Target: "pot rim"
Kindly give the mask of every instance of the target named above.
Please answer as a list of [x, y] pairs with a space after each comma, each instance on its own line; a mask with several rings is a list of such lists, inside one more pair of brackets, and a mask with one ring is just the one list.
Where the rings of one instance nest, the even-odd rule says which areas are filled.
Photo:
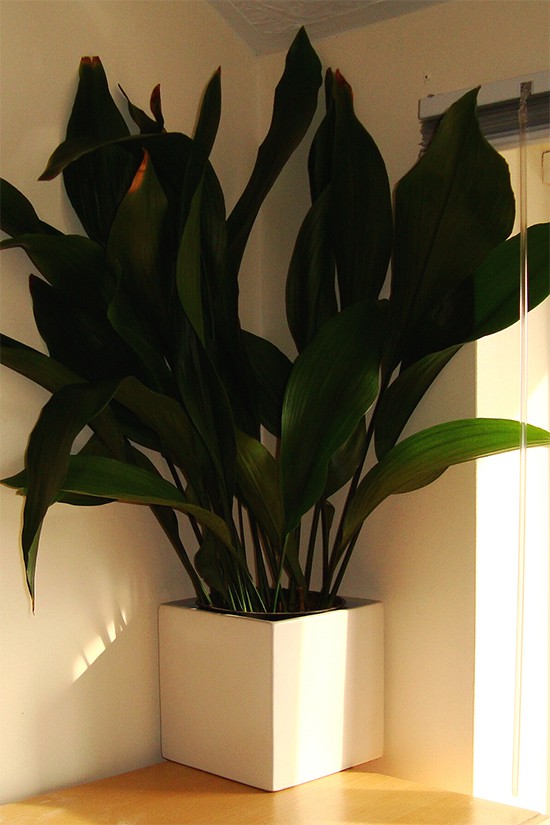
[[[201, 604], [198, 600], [195, 603], [197, 608], [205, 611], [224, 615], [228, 615], [272, 621], [277, 621], [303, 617], [336, 611], [346, 607], [346, 599], [337, 595], [332, 606], [321, 608], [315, 608], [303, 611], [269, 612], [247, 611], [242, 611], [210, 605]], [[310, 596], [313, 592], [318, 595], [318, 591], [311, 591]]]

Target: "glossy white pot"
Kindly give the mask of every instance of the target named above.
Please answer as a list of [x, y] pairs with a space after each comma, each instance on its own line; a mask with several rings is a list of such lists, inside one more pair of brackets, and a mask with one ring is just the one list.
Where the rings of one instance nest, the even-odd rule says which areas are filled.
[[215, 613], [196, 608], [193, 599], [165, 604], [159, 608], [159, 638], [162, 753], [165, 758], [266, 790], [280, 790], [380, 757], [383, 747], [383, 608], [381, 603], [347, 598], [345, 608], [275, 621]]

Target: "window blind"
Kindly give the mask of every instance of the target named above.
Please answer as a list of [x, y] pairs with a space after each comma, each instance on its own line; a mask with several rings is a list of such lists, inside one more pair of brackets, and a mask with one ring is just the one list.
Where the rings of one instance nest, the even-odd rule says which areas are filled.
[[[533, 74], [482, 86], [478, 95], [478, 115], [482, 131], [489, 141], [500, 141], [510, 137], [518, 138], [518, 111], [522, 84], [531, 83], [531, 93], [528, 99], [528, 112], [527, 131], [531, 133], [550, 130], [550, 72], [539, 72]], [[421, 153], [427, 147], [445, 110], [467, 90], [460, 91], [423, 98], [419, 103], [419, 117], [421, 125]]]

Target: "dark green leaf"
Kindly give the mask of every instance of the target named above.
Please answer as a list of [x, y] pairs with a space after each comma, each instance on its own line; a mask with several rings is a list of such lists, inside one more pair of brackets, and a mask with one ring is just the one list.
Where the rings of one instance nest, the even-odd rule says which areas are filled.
[[259, 392], [261, 422], [269, 432], [276, 436], [280, 436], [283, 399], [292, 365], [289, 359], [276, 347], [264, 338], [245, 331], [242, 335], [247, 355], [250, 361], [257, 384]]
[[164, 123], [162, 112], [160, 94], [160, 85], [155, 86], [151, 95], [150, 103], [151, 109], [155, 119], [151, 119], [143, 110], [133, 104], [124, 90], [119, 83], [119, 89], [126, 99], [129, 113], [133, 120], [139, 128], [141, 133], [149, 134], [163, 131]]
[[330, 239], [329, 218], [329, 188], [328, 186], [312, 205], [299, 231], [290, 264], [286, 287], [286, 309], [288, 325], [298, 350], [302, 350], [326, 321], [335, 315], [338, 310], [334, 278], [335, 274], [334, 258]]
[[354, 115], [352, 89], [337, 70], [333, 86], [335, 106], [333, 157], [330, 184], [330, 218], [331, 236], [336, 260], [341, 307], [345, 307], [361, 299], [376, 300], [386, 277], [392, 246], [392, 211], [390, 185], [382, 156], [372, 138]]
[[[119, 146], [110, 146], [79, 159], [65, 169], [64, 180], [66, 191], [73, 207], [89, 237], [101, 243], [105, 243], [118, 207], [133, 178], [139, 162], [130, 154]], [[107, 80], [101, 61], [96, 57], [86, 58], [80, 63], [78, 88], [67, 127], [66, 140], [88, 140], [92, 139], [112, 140], [129, 135], [129, 130], [109, 91]]]
[[512, 228], [515, 208], [506, 161], [487, 143], [480, 131], [476, 113], [476, 89], [464, 96], [448, 110], [425, 154], [397, 186], [395, 197], [395, 240], [391, 298], [396, 341], [390, 367], [407, 357], [409, 347], [414, 348], [415, 338], [434, 306], [438, 304], [475, 270], [492, 250], [507, 238]]
[[112, 381], [98, 385], [80, 384], [67, 385], [56, 392], [44, 407], [30, 436], [26, 456], [26, 467], [28, 476], [28, 492], [24, 510], [22, 540], [23, 555], [27, 570], [29, 590], [34, 599], [34, 570], [38, 548], [38, 537], [43, 519], [49, 507], [57, 498], [67, 472], [70, 452], [74, 439], [87, 423], [101, 412], [111, 399], [116, 386]]
[[31, 275], [30, 286], [36, 323], [39, 331], [52, 357], [76, 373], [89, 380], [118, 377], [134, 374], [141, 378], [143, 369], [136, 357], [115, 332], [104, 313], [96, 310], [92, 307], [88, 309], [76, 306], [42, 280]]
[[130, 377], [121, 382], [115, 396], [116, 400], [133, 412], [143, 424], [154, 431], [158, 436], [164, 455], [168, 457], [181, 468], [195, 492], [200, 494], [202, 487], [201, 480], [205, 470], [200, 457], [194, 428], [181, 405], [174, 399], [150, 390], [134, 378]]
[[[424, 430], [407, 438], [392, 448], [380, 462], [372, 468], [359, 485], [346, 517], [341, 545], [345, 546], [356, 533], [370, 513], [389, 495], [418, 489], [430, 483], [450, 466], [518, 448], [520, 444], [521, 426], [517, 421], [478, 418], [447, 422]], [[527, 424], [526, 437], [528, 446], [550, 446], [550, 432]]]
[[10, 183], [4, 179], [0, 178], [0, 229], [9, 235], [14, 236], [30, 233], [57, 235], [59, 231], [41, 220], [38, 216], [29, 200]]
[[303, 138], [311, 122], [316, 109], [318, 90], [322, 82], [320, 62], [308, 39], [305, 29], [301, 27], [286, 57], [285, 70], [276, 88], [272, 119], [268, 133], [258, 151], [257, 159], [249, 182], [228, 220], [228, 229], [233, 273], [238, 271], [248, 237], [262, 203], [285, 164]]
[[[0, 335], [0, 359], [1, 363], [38, 384], [53, 393], [65, 386], [71, 384], [83, 384], [82, 377], [71, 371], [54, 359], [4, 335]], [[95, 431], [98, 437], [110, 454], [119, 457], [123, 455], [125, 450], [121, 432], [118, 424], [110, 410], [105, 410], [89, 424]]]
[[380, 315], [362, 301], [338, 314], [325, 325], [297, 359], [290, 374], [283, 406], [281, 446], [281, 470], [287, 533], [295, 527], [301, 517], [322, 495], [326, 483], [328, 463], [335, 451], [349, 438], [376, 397], [379, 377], [380, 341]]
[[334, 75], [330, 68], [326, 70], [324, 87], [325, 89], [326, 113], [315, 133], [308, 157], [308, 170], [310, 186], [311, 199], [314, 203], [330, 183], [332, 169], [334, 138], [334, 127], [335, 113], [333, 89]]
[[102, 247], [87, 238], [75, 235], [49, 234], [23, 234], [1, 242], [0, 249], [21, 248], [25, 251], [34, 265], [48, 282], [61, 294], [82, 308], [104, 306], [106, 275], [105, 253]]
[[[455, 311], [455, 316], [462, 312], [464, 307], [463, 296], [470, 291], [473, 293], [474, 315], [469, 328], [465, 329], [466, 336], [463, 340], [472, 341], [506, 328], [519, 320], [520, 258], [520, 238], [519, 234], [497, 247], [485, 260], [459, 292]], [[528, 306], [530, 310], [547, 298], [550, 292], [550, 223], [533, 225], [527, 229], [528, 273]]]
[[356, 429], [343, 445], [336, 450], [329, 461], [326, 486], [323, 494], [327, 499], [339, 490], [349, 481], [364, 459], [367, 451], [367, 444], [365, 423], [362, 419]]
[[202, 185], [199, 184], [193, 196], [182, 235], [176, 265], [176, 284], [180, 303], [202, 344], [205, 345], [204, 314], [202, 297], [201, 236], [201, 217]]
[[252, 515], [268, 536], [275, 547], [281, 547], [282, 543], [284, 521], [278, 472], [276, 461], [266, 448], [257, 440], [237, 430], [237, 483], [243, 500]]
[[209, 156], [213, 146], [218, 129], [221, 113], [221, 93], [220, 68], [214, 74], [206, 88], [201, 105], [188, 161], [183, 182], [180, 219], [180, 228], [184, 227], [197, 189], [204, 176]]
[[191, 325], [184, 315], [179, 325], [180, 349], [176, 366], [177, 372], [176, 376], [179, 392], [185, 409], [194, 427], [199, 435], [210, 458], [213, 474], [209, 479], [214, 508], [229, 509], [235, 482], [235, 434], [233, 417], [227, 394], [218, 374]]
[[[472, 275], [468, 277], [438, 304], [434, 305], [414, 340], [408, 347], [404, 362], [411, 363], [432, 352], [498, 332], [516, 322], [519, 318], [520, 258], [520, 236], [516, 235], [495, 248]], [[528, 267], [528, 289], [529, 309], [532, 309], [548, 296], [550, 288], [549, 264], [550, 224], [539, 224], [528, 228], [527, 233]]]
[[67, 384], [83, 382], [83, 378], [54, 359], [3, 334], [0, 337], [0, 362], [4, 365], [24, 376], [53, 393]]
[[77, 455], [71, 456], [66, 476], [61, 490], [111, 499], [132, 504], [167, 506], [192, 516], [215, 535], [229, 550], [234, 552], [228, 528], [220, 518], [210, 511], [188, 502], [185, 496], [173, 485], [161, 477], [145, 469], [109, 458]]
[[416, 362], [402, 372], [393, 382], [382, 396], [376, 415], [375, 442], [377, 456], [379, 460], [394, 446], [411, 415], [435, 379], [462, 346], [458, 345], [429, 355]]

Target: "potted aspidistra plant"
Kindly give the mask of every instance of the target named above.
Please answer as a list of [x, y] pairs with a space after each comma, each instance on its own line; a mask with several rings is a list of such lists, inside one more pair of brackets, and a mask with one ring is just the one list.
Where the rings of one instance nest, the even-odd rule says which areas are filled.
[[[133, 135], [114, 100], [99, 58], [82, 58], [79, 83], [64, 142], [53, 152], [42, 179], [62, 174], [67, 195], [86, 235], [67, 235], [45, 222], [16, 187], [2, 180], [2, 249], [24, 248], [38, 274], [29, 276], [34, 316], [48, 355], [2, 335], [1, 362], [52, 392], [30, 435], [23, 472], [3, 482], [25, 495], [22, 548], [29, 590], [34, 602], [39, 530], [49, 507], [56, 502], [81, 505], [121, 501], [149, 506], [181, 561], [201, 606], [264, 614], [302, 613], [334, 606], [364, 521], [386, 497], [428, 485], [454, 464], [519, 447], [520, 423], [490, 419], [451, 420], [402, 439], [402, 431], [428, 388], [463, 345], [515, 323], [519, 312], [519, 237], [508, 239], [515, 216], [507, 164], [479, 133], [474, 89], [449, 108], [426, 152], [395, 188], [393, 205], [385, 164], [375, 143], [355, 115], [351, 88], [339, 72], [327, 71], [324, 84], [326, 112], [312, 139], [308, 164], [311, 204], [298, 235], [287, 275], [286, 320], [297, 350], [294, 360], [260, 336], [240, 327], [238, 276], [248, 237], [266, 195], [311, 126], [322, 81], [321, 64], [303, 29], [292, 44], [274, 99], [272, 121], [241, 199], [227, 217], [221, 188], [209, 158], [219, 124], [221, 76], [217, 70], [205, 90], [193, 137], [165, 130], [158, 86], [150, 97], [151, 116], [123, 97], [137, 130]], [[548, 225], [535, 225], [528, 230], [530, 309], [548, 297]], [[528, 446], [549, 445], [550, 433], [529, 425], [524, 429]], [[71, 455], [74, 440], [86, 425], [93, 433], [83, 448]], [[182, 534], [176, 513], [185, 513], [190, 528]], [[337, 511], [333, 497], [344, 489], [343, 504]]]

